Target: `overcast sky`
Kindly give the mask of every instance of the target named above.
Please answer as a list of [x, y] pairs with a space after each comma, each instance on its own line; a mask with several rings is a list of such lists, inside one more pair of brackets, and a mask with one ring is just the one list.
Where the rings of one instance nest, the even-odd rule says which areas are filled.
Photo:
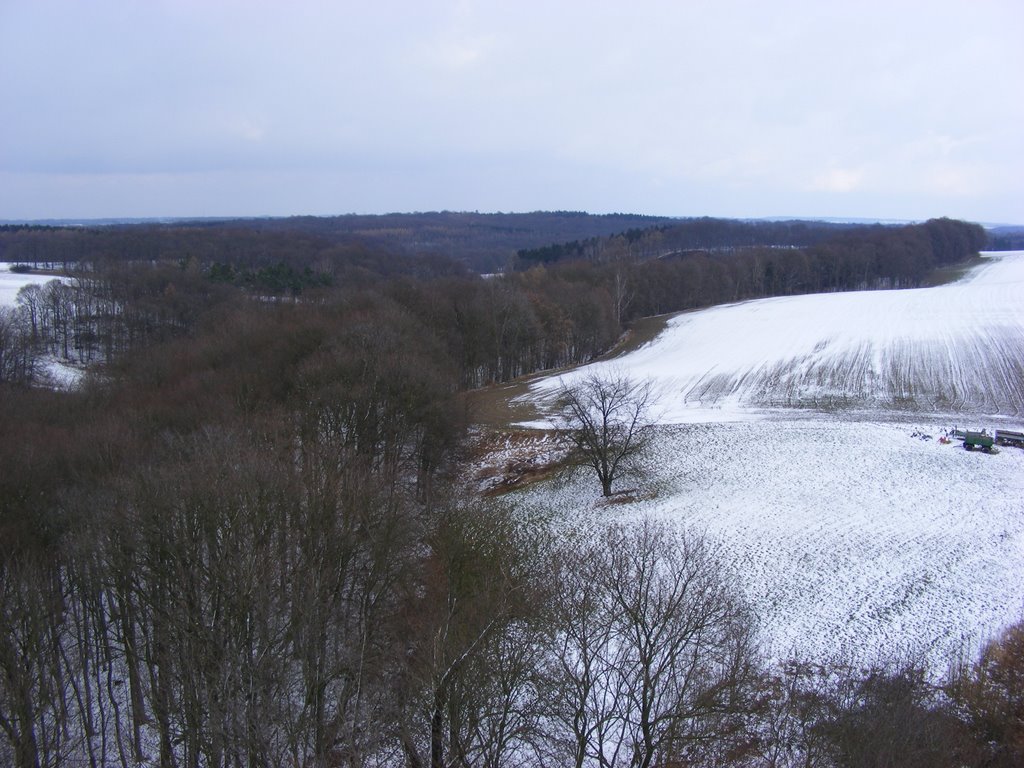
[[522, 211], [558, 209], [688, 216], [794, 216], [920, 219], [938, 216], [1024, 224], [1024, 3], [1020, 0], [860, 0], [677, 0], [450, 2], [443, 1], [77, 0], [0, 0], [0, 219], [44, 218], [327, 214], [441, 210]]

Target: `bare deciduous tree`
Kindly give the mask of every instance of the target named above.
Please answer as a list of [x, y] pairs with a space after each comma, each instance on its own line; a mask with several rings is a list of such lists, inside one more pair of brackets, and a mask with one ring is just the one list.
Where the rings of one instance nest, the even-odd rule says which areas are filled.
[[576, 765], [629, 766], [721, 764], [744, 745], [746, 716], [751, 709], [757, 674], [751, 615], [742, 604], [714, 550], [696, 536], [682, 534], [665, 525], [646, 521], [632, 527], [613, 524], [599, 540], [573, 546], [565, 556], [565, 572], [558, 575], [564, 588], [559, 607], [558, 634], [552, 664], [553, 719], [559, 726], [563, 763]]
[[1006, 630], [984, 648], [979, 660], [974, 664], [956, 671], [947, 691], [957, 705], [980, 750], [982, 765], [1000, 768], [1022, 764], [1024, 760], [1024, 623], [1017, 623]]
[[640, 472], [642, 459], [653, 438], [653, 425], [649, 420], [650, 411], [654, 403], [653, 387], [649, 381], [637, 382], [624, 375], [614, 374], [592, 374], [576, 385], [562, 385], [561, 400], [565, 414], [566, 433], [573, 446], [575, 464], [592, 468], [598, 477], [605, 497], [611, 496], [613, 483], [623, 475]]
[[26, 313], [20, 311], [20, 308], [14, 310], [0, 306], [0, 382], [14, 382], [21, 383], [31, 380], [35, 371], [36, 360], [27, 326]]
[[545, 600], [540, 540], [544, 532], [502, 509], [452, 503], [436, 510], [424, 542], [427, 548], [422, 565], [422, 581], [409, 599], [410, 623], [404, 677], [407, 684], [395, 693], [403, 710], [402, 749], [410, 767], [464, 765], [498, 766], [515, 763], [514, 756], [530, 751], [539, 736], [540, 715], [534, 670], [543, 651], [541, 632], [535, 615]]

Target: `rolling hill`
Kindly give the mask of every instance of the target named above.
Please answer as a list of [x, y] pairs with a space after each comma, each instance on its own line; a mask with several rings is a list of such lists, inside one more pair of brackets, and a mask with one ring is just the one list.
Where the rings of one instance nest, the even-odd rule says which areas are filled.
[[[589, 366], [565, 377], [567, 381], [603, 368], [623, 368], [633, 377], [653, 379], [661, 393], [665, 423], [728, 419], [731, 412], [783, 407], [852, 408], [902, 412], [991, 414], [1018, 417], [1024, 412], [1024, 252], [990, 254], [983, 265], [958, 282], [938, 287], [897, 291], [871, 291], [786, 297], [745, 302], [674, 316], [663, 334], [627, 357]], [[562, 379], [547, 379], [536, 385], [533, 393], [542, 397], [556, 391]]]

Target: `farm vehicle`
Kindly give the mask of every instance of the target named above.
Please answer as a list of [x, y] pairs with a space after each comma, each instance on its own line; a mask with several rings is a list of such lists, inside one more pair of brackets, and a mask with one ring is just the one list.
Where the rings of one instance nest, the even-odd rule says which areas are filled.
[[990, 452], [994, 444], [994, 438], [985, 432], [965, 431], [963, 439], [964, 448], [969, 451], [976, 447], [986, 452]]
[[1024, 448], [1024, 432], [1005, 430], [995, 430], [995, 442], [1000, 445], [1007, 446], [1012, 446]]
[[991, 452], [994, 445], [1009, 446], [1024, 448], [1024, 432], [1005, 430], [995, 430], [993, 434], [989, 434], [986, 430], [976, 431], [954, 429], [952, 436], [963, 441], [964, 448], [969, 451], [977, 448], [986, 452]]

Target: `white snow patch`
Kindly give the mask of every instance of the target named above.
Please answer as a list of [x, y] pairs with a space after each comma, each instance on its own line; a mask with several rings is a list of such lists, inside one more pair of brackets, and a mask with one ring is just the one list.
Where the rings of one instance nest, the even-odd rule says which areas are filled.
[[21, 288], [30, 284], [45, 284], [56, 278], [52, 275], [33, 273], [15, 273], [10, 271], [11, 263], [0, 263], [0, 307], [12, 307], [16, 305], [16, 297]]
[[80, 388], [86, 373], [86, 366], [79, 364], [72, 364], [56, 356], [48, 355], [40, 360], [43, 379], [43, 385], [55, 389], [71, 391]]

